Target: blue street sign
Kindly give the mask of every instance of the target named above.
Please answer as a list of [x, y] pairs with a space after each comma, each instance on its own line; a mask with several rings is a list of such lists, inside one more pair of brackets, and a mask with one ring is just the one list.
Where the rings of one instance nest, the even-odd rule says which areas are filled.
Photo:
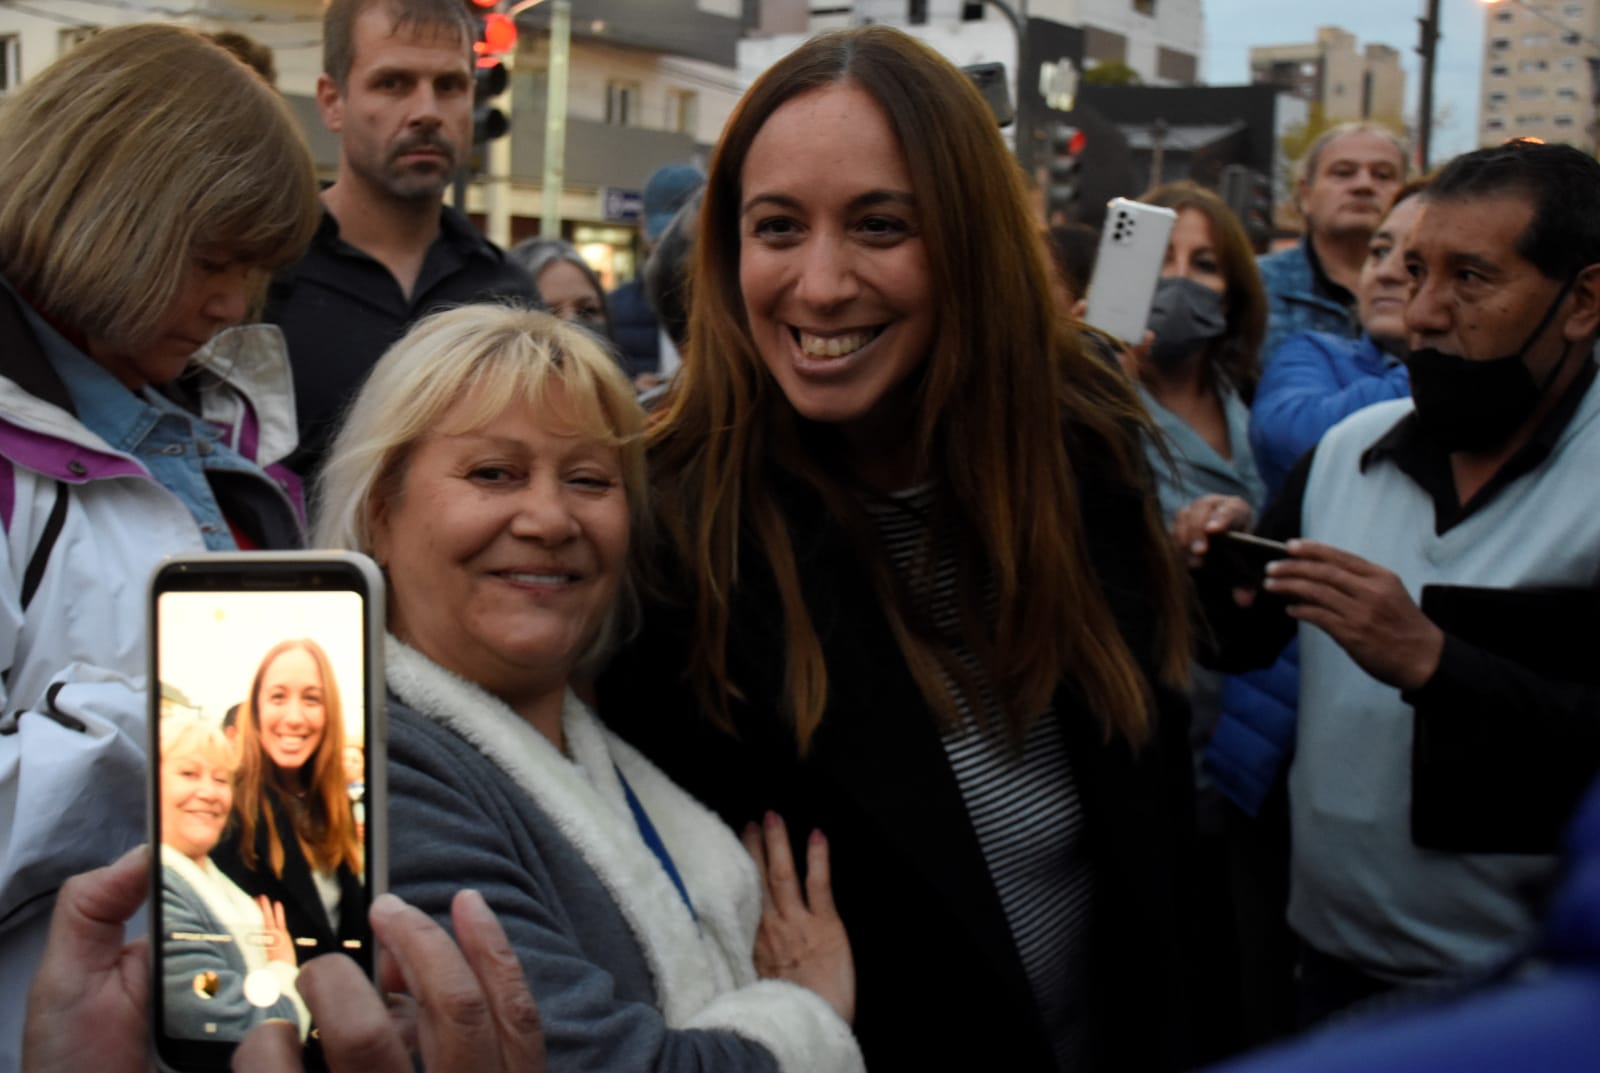
[[639, 223], [643, 214], [643, 204], [641, 191], [630, 189], [607, 187], [601, 187], [601, 194], [603, 215], [606, 220], [631, 223]]

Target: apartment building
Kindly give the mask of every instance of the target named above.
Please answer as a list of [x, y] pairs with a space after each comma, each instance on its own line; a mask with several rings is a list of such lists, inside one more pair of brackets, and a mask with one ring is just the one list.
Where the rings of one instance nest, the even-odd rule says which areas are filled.
[[1597, 147], [1596, 67], [1600, 62], [1600, 47], [1596, 46], [1596, 30], [1600, 28], [1600, 0], [1503, 0], [1487, 8], [1478, 129], [1480, 145], [1492, 145], [1513, 137], [1532, 137], [1573, 145], [1592, 153]]
[[1338, 122], [1368, 119], [1393, 122], [1403, 118], [1405, 78], [1397, 49], [1373, 42], [1358, 50], [1356, 37], [1337, 26], [1319, 27], [1315, 42], [1252, 47], [1249, 52], [1252, 83], [1272, 85], [1320, 109], [1329, 121]]

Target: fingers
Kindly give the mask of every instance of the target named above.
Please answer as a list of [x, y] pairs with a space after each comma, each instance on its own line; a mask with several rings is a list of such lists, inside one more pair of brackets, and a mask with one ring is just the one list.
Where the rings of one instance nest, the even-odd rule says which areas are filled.
[[263, 1022], [248, 1033], [233, 1054], [231, 1068], [237, 1073], [302, 1073], [300, 1037], [296, 1026], [286, 1021], [274, 1021]]
[[541, 1017], [526, 982], [521, 965], [501, 925], [477, 891], [463, 889], [452, 902], [452, 918], [461, 950], [489, 1002], [489, 1008], [496, 1025], [502, 1068], [527, 1073], [544, 1070], [545, 1052]]
[[808, 841], [807, 852], [807, 870], [806, 889], [807, 901], [813, 914], [825, 916], [837, 916], [831, 890], [831, 870], [829, 848], [826, 838], [820, 830], [813, 830]]
[[418, 1003], [418, 1032], [425, 1068], [432, 1070], [493, 1070], [498, 1062], [493, 1013], [475, 975], [448, 934], [424, 914], [387, 893], [374, 901], [369, 917], [376, 938], [390, 953], [401, 970], [406, 990]]
[[123, 925], [141, 906], [148, 895], [150, 856], [148, 846], [138, 846], [110, 865], [71, 878], [62, 887], [54, 910], [44, 964], [71, 966], [81, 973], [111, 965], [119, 958], [123, 947]]
[[400, 1035], [396, 1030], [384, 1001], [355, 962], [343, 954], [317, 957], [301, 967], [295, 984], [314, 1019], [329, 1069], [334, 1073], [410, 1073], [412, 1062]]
[[772, 910], [772, 900], [767, 881], [768, 868], [763, 838], [760, 828], [754, 821], [746, 824], [740, 835], [742, 843], [756, 865], [758, 876], [764, 914]]
[[767, 864], [766, 875], [774, 909], [786, 915], [805, 912], [805, 903], [802, 897], [785, 824], [777, 813], [769, 811], [765, 814], [762, 832]]

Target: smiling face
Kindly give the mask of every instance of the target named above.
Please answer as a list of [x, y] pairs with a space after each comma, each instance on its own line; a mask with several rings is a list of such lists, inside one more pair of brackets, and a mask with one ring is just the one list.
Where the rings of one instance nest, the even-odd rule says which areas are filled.
[[306, 649], [295, 647], [279, 653], [264, 669], [255, 704], [262, 750], [279, 769], [297, 771], [313, 758], [322, 741], [327, 724], [326, 685], [316, 659]]
[[909, 423], [906, 384], [927, 359], [933, 346], [935, 309], [929, 265], [908, 165], [881, 106], [863, 89], [847, 81], [798, 95], [776, 110], [753, 139], [741, 176], [740, 281], [749, 328], [759, 357], [796, 411], [806, 418], [882, 438]]
[[1338, 136], [1324, 146], [1317, 159], [1315, 172], [1301, 181], [1299, 191], [1300, 207], [1313, 233], [1334, 237], [1354, 233], [1370, 234], [1382, 220], [1385, 209], [1404, 182], [1404, 162], [1400, 150], [1391, 139], [1371, 131], [1357, 130]]
[[370, 190], [399, 200], [438, 199], [460, 166], [471, 138], [473, 86], [470, 48], [447, 27], [408, 23], [397, 27], [387, 3], [372, 3], [354, 20], [352, 37], [354, 55], [342, 90], [327, 73], [318, 78], [317, 97], [324, 124], [340, 138], [340, 183], [354, 179]]
[[203, 860], [220, 839], [232, 806], [232, 778], [230, 768], [207, 749], [177, 751], [160, 759], [160, 771], [162, 842], [197, 862]]
[[138, 391], [148, 384], [165, 384], [179, 377], [193, 355], [223, 328], [244, 321], [261, 270], [221, 252], [207, 251], [193, 257], [185, 268], [175, 295], [150, 342], [137, 348], [119, 345], [105, 340], [90, 338], [85, 346], [88, 354], [129, 388]]
[[[625, 562], [630, 521], [619, 450], [589, 437], [572, 434], [563, 413], [562, 389], [554, 387], [541, 407], [519, 399], [480, 428], [457, 435], [431, 433], [412, 447], [397, 496], [379, 508], [373, 522], [373, 553], [390, 576], [390, 628], [396, 635], [445, 668], [480, 685], [520, 711], [565, 688], [570, 675], [612, 611]], [[453, 428], [476, 400], [461, 399], [438, 424]]]
[[1405, 349], [1405, 311], [1411, 284], [1405, 265], [1405, 248], [1422, 204], [1421, 197], [1412, 196], [1394, 207], [1374, 234], [1369, 244], [1369, 252], [1360, 274], [1357, 291], [1360, 320], [1364, 330], [1385, 350], [1395, 354], [1403, 354]]

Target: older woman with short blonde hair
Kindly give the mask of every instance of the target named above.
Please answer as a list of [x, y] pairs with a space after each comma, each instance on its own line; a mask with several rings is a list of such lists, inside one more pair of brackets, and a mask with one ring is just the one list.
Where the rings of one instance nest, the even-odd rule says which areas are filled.
[[647, 520], [642, 412], [624, 375], [591, 334], [540, 312], [470, 305], [431, 317], [414, 328], [376, 365], [336, 440], [319, 486], [318, 543], [370, 553], [387, 577], [391, 888], [442, 921], [458, 888], [478, 889], [505, 926], [539, 1007], [552, 1069], [573, 1070], [845, 1072], [862, 1068], [850, 1027], [854, 971], [828, 886], [826, 842], [812, 840], [807, 897], [800, 892], [779, 821], [745, 835], [748, 849], [780, 855], [763, 875], [730, 830], [603, 726], [571, 688], [623, 627], [628, 590], [627, 551]]

